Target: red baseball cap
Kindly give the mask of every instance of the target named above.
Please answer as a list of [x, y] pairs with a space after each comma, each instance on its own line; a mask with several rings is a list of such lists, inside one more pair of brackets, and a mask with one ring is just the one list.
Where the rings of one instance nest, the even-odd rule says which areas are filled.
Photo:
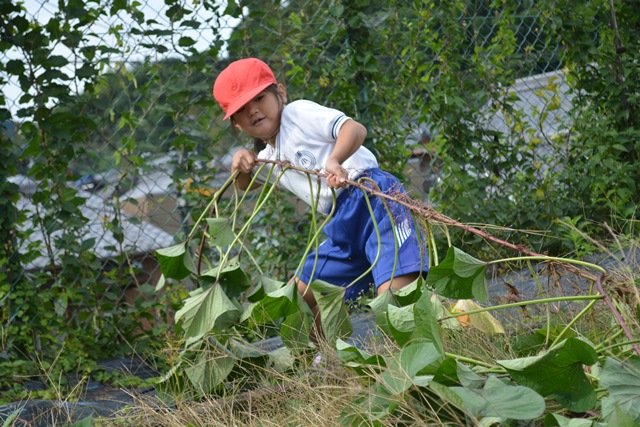
[[226, 120], [262, 91], [271, 85], [278, 83], [270, 67], [264, 62], [256, 58], [245, 58], [233, 62], [220, 72], [213, 85], [213, 95], [225, 113], [224, 120]]

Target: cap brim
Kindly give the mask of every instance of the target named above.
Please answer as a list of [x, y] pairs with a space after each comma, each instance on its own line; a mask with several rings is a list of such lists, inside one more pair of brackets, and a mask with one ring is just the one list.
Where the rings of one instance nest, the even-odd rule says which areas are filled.
[[276, 82], [268, 82], [256, 87], [250, 91], [245, 93], [237, 99], [234, 103], [230, 104], [223, 119], [224, 120], [228, 119], [250, 101], [260, 93], [268, 87]]

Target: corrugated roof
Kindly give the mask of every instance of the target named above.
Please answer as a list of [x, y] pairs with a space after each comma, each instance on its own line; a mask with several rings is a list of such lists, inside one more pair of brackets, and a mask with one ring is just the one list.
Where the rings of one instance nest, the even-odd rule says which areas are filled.
[[[109, 227], [115, 216], [114, 206], [101, 197], [84, 191], [79, 191], [78, 195], [86, 200], [80, 209], [83, 215], [87, 220], [87, 224], [80, 230], [84, 240], [94, 239], [93, 250], [100, 259], [107, 259], [116, 256], [122, 252], [127, 252], [131, 254], [149, 253], [157, 249], [174, 244], [174, 236], [151, 224], [129, 216], [123, 213], [120, 216], [122, 231], [124, 236], [122, 245], [117, 241]], [[29, 197], [23, 195], [16, 206], [21, 210], [29, 212], [28, 218], [22, 226], [22, 230], [36, 230], [20, 245], [23, 250], [30, 244], [38, 244], [41, 249], [41, 255], [24, 266], [28, 269], [36, 269], [45, 267], [50, 263], [40, 228], [34, 226], [32, 219], [36, 212], [35, 206]], [[55, 263], [59, 262], [61, 248], [55, 247], [55, 242], [62, 234], [61, 230], [50, 233]]]

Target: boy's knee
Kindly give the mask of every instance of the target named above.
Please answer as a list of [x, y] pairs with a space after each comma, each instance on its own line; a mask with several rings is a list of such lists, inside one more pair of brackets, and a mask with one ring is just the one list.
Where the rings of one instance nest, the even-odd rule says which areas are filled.
[[391, 289], [396, 290], [400, 289], [406, 286], [415, 281], [418, 277], [420, 273], [413, 273], [405, 275], [396, 277], [392, 279], [381, 284], [377, 289], [377, 294], [379, 295]]

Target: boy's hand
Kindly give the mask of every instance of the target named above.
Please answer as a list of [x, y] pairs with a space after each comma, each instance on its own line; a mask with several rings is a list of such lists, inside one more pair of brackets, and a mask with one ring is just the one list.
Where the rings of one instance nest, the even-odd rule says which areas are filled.
[[245, 191], [249, 187], [252, 178], [251, 174], [256, 162], [257, 157], [254, 153], [246, 149], [240, 149], [234, 153], [232, 160], [231, 167], [232, 172], [238, 171], [239, 173], [235, 181], [237, 187]]
[[336, 159], [330, 157], [326, 162], [324, 169], [326, 173], [326, 177], [328, 185], [333, 188], [338, 188], [343, 187], [347, 185], [348, 173]]
[[250, 174], [252, 171], [256, 163], [256, 155], [252, 152], [246, 149], [240, 149], [233, 155], [231, 167], [232, 172], [238, 171], [242, 174]]

